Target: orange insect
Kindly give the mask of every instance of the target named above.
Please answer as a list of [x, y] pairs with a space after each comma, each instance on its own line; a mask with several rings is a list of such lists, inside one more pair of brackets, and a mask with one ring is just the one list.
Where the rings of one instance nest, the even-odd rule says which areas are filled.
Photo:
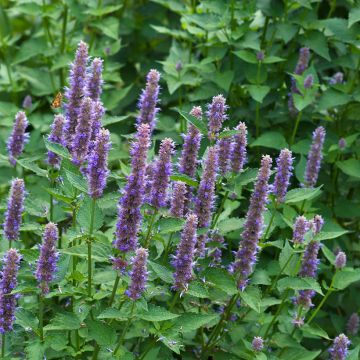
[[58, 92], [51, 103], [51, 107], [52, 109], [56, 109], [60, 107], [61, 107], [62, 103], [63, 96], [61, 92]]

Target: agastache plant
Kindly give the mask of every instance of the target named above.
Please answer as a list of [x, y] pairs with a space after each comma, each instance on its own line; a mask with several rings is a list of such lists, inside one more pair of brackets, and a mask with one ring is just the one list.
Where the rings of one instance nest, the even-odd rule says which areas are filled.
[[65, 131], [65, 138], [68, 146], [72, 146], [72, 141], [78, 122], [78, 118], [80, 114], [80, 110], [85, 92], [87, 71], [88, 55], [88, 46], [85, 42], [81, 41], [78, 46], [76, 53], [74, 62], [71, 64], [70, 68], [69, 85], [65, 92], [66, 103], [64, 105], [66, 122]]
[[160, 89], [159, 82], [160, 78], [160, 74], [157, 70], [151, 69], [147, 75], [147, 80], [145, 89], [143, 90], [138, 103], [138, 107], [140, 112], [137, 118], [137, 122], [138, 126], [142, 124], [148, 124], [152, 133], [156, 123], [156, 116], [159, 110], [157, 106], [159, 100], [158, 98]]
[[96, 140], [100, 130], [102, 126], [102, 119], [105, 113], [105, 109], [100, 101], [97, 101], [93, 103], [93, 116], [92, 121], [91, 140], [89, 146], [89, 153], [93, 148], [94, 144]]
[[45, 227], [43, 234], [43, 242], [40, 248], [40, 255], [37, 264], [35, 275], [39, 286], [43, 295], [46, 295], [49, 291], [49, 284], [54, 278], [55, 273], [59, 254], [56, 248], [56, 245], [59, 237], [57, 225], [53, 223], [48, 223]]
[[243, 231], [241, 235], [241, 239], [239, 249], [236, 254], [236, 258], [231, 268], [238, 276], [238, 286], [240, 290], [244, 290], [248, 282], [248, 278], [252, 272], [256, 260], [256, 256], [258, 249], [258, 243], [262, 233], [263, 227], [263, 215], [268, 198], [269, 186], [268, 182], [271, 174], [271, 170], [272, 160], [270, 156], [266, 155], [262, 157], [261, 164], [257, 177], [254, 190], [251, 196], [249, 208], [246, 217]]
[[247, 128], [246, 123], [240, 122], [235, 129], [239, 131], [239, 133], [235, 134], [233, 138], [232, 152], [230, 157], [231, 161], [231, 168], [234, 173], [239, 173], [243, 168], [246, 162], [247, 154]]
[[138, 128], [136, 139], [133, 143], [131, 149], [131, 162], [132, 170], [129, 176], [121, 197], [119, 203], [118, 218], [116, 227], [114, 247], [122, 251], [134, 251], [137, 246], [137, 237], [142, 217], [140, 210], [140, 208], [143, 203], [144, 198], [146, 165], [147, 153], [150, 146], [150, 126], [147, 124], [141, 124]]
[[103, 80], [102, 78], [103, 64], [103, 60], [99, 58], [94, 58], [91, 64], [90, 69], [89, 75], [87, 76], [85, 94], [86, 92], [86, 96], [90, 97], [93, 101], [99, 101], [102, 91]]
[[23, 111], [19, 111], [16, 115], [15, 120], [12, 131], [8, 139], [7, 144], [7, 149], [9, 156], [9, 160], [12, 165], [15, 166], [16, 160], [22, 153], [24, 149], [25, 144], [28, 139], [28, 133], [25, 132], [28, 125], [28, 121], [26, 115]]
[[298, 216], [295, 221], [292, 241], [296, 244], [303, 244], [305, 235], [310, 228], [310, 224], [307, 219], [303, 216]]
[[347, 358], [348, 354], [348, 348], [351, 342], [350, 341], [345, 334], [341, 334], [335, 338], [332, 346], [329, 350], [331, 360], [344, 360]]
[[273, 187], [273, 192], [276, 198], [277, 203], [280, 203], [284, 201], [286, 193], [290, 183], [290, 179], [292, 174], [293, 166], [292, 167], [293, 160], [291, 151], [287, 149], [282, 149], [280, 154], [276, 161], [276, 173], [274, 182]]
[[18, 240], [19, 238], [20, 228], [22, 220], [22, 214], [24, 210], [25, 189], [25, 185], [23, 179], [14, 179], [12, 182], [7, 205], [7, 209], [5, 215], [4, 230], [5, 238], [9, 241]]
[[127, 289], [125, 293], [128, 297], [134, 301], [140, 298], [145, 290], [148, 274], [147, 267], [147, 263], [148, 253], [147, 249], [141, 248], [137, 248], [135, 256], [132, 261], [132, 268], [130, 273], [130, 277], [131, 281], [129, 288]]
[[193, 262], [194, 262], [195, 247], [197, 242], [197, 238], [196, 234], [198, 219], [195, 214], [188, 214], [187, 216], [185, 225], [182, 233], [180, 242], [178, 246], [176, 254], [172, 262], [173, 267], [175, 268], [174, 277], [174, 282], [173, 289], [181, 291], [186, 291], [188, 287], [189, 282], [192, 277]]
[[186, 192], [187, 194], [186, 184], [183, 182], [179, 181], [174, 183], [173, 188], [171, 200], [171, 204], [170, 211], [171, 216], [180, 218], [183, 217], [185, 208]]
[[106, 181], [109, 174], [108, 165], [108, 154], [111, 148], [110, 135], [109, 131], [106, 129], [101, 129], [98, 135], [96, 140], [92, 151], [89, 157], [88, 165], [86, 173], [88, 181], [89, 196], [94, 199], [100, 198], [102, 196], [104, 189], [106, 185]]
[[308, 156], [304, 177], [304, 183], [305, 187], [310, 187], [310, 188], [315, 186], [317, 181], [321, 165], [321, 161], [323, 156], [322, 151], [326, 133], [324, 128], [320, 126], [320, 127], [316, 128], [313, 134], [313, 139], [311, 147]]
[[154, 166], [153, 173], [153, 179], [149, 203], [154, 207], [159, 208], [165, 206], [167, 201], [167, 196], [170, 177], [172, 171], [171, 156], [174, 150], [174, 143], [172, 139], [166, 138], [160, 143], [159, 157]]
[[214, 96], [211, 104], [208, 104], [208, 112], [207, 110], [208, 124], [209, 131], [208, 134], [209, 140], [214, 140], [217, 138], [218, 134], [221, 129], [223, 123], [227, 118], [226, 112], [228, 108], [228, 105], [226, 105], [226, 99], [221, 95]]
[[350, 335], [355, 335], [358, 333], [360, 320], [359, 317], [360, 316], [356, 313], [353, 313], [349, 318], [347, 323], [346, 325], [347, 333]]
[[[53, 123], [51, 126], [51, 131], [47, 139], [51, 142], [65, 146], [64, 129], [65, 122], [65, 118], [60, 114], [56, 115], [55, 115]], [[60, 167], [61, 161], [61, 157], [51, 151], [48, 151], [48, 164], [57, 169]]]
[[233, 143], [232, 141], [232, 137], [224, 137], [220, 139], [219, 139], [217, 143], [219, 151], [219, 166], [220, 174], [224, 176], [225, 175], [229, 172], [231, 164], [230, 159], [232, 151], [232, 147]]
[[3, 267], [1, 272], [0, 289], [0, 333], [4, 334], [5, 333], [11, 331], [15, 317], [16, 302], [18, 295], [10, 293], [17, 287], [17, 276], [19, 268], [21, 257], [16, 249], [9, 249], [5, 255], [3, 259]]

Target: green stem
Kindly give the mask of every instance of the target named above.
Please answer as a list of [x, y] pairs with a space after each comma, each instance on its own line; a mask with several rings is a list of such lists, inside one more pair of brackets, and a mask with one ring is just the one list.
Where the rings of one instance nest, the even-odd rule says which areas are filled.
[[39, 331], [40, 339], [43, 343], [44, 338], [43, 335], [43, 320], [44, 304], [44, 300], [42, 295], [39, 295]]
[[12, 241], [10, 238], [9, 243], [9, 249], [13, 248], [12, 247]]
[[[257, 100], [256, 103], [256, 116], [255, 120], [256, 132], [256, 137], [258, 138], [260, 134], [260, 104]], [[256, 81], [256, 85], [260, 85], [260, 81], [261, 65], [261, 61], [258, 61], [257, 74]]]
[[292, 145], [293, 146], [295, 139], [296, 135], [299, 125], [302, 115], [302, 111], [300, 111], [297, 116], [295, 123], [295, 124], [291, 138], [289, 144], [291, 149]]
[[266, 239], [270, 231], [272, 224], [274, 220], [278, 205], [278, 202], [275, 202], [275, 204], [273, 212], [266, 230], [264, 236], [260, 239], [260, 243], [264, 242]]
[[215, 216], [212, 224], [211, 229], [214, 229], [223, 210], [224, 206], [224, 205], [228, 197], [229, 193], [229, 191], [227, 190], [224, 195], [222, 199], [222, 201], [217, 212]]
[[4, 358], [5, 356], [5, 333], [2, 333], [2, 338], [1, 353], [1, 357]]
[[159, 209], [155, 209], [155, 210], [151, 217], [150, 223], [149, 225], [147, 234], [145, 240], [144, 247], [147, 248], [149, 247], [150, 243], [151, 235], [153, 227], [156, 217], [158, 210]]
[[180, 293], [181, 292], [177, 291], [169, 308], [170, 313], [174, 308], [179, 298], [180, 294]]
[[92, 244], [93, 230], [94, 222], [95, 206], [96, 200], [92, 199], [91, 203], [90, 216], [90, 224], [88, 242], [88, 296], [91, 297], [92, 279]]
[[128, 320], [125, 326], [121, 336], [119, 339], [118, 345], [117, 346], [114, 351], [114, 354], [115, 356], [123, 343], [126, 332], [130, 325], [132, 321], [133, 314], [135, 305], [135, 301], [133, 301], [130, 315]]
[[165, 249], [163, 259], [163, 263], [165, 263], [169, 252], [171, 247], [172, 241], [173, 233], [171, 233], [169, 238], [168, 241], [167, 245]]
[[114, 300], [115, 296], [118, 286], [120, 278], [118, 274], [117, 274], [114, 284], [111, 296], [109, 302], [109, 307], [111, 307]]

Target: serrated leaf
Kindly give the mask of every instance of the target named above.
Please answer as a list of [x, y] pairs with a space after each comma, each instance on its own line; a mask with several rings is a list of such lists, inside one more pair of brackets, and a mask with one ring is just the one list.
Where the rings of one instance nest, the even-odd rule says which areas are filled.
[[158, 306], [151, 304], [149, 304], [149, 306], [148, 311], [141, 313], [137, 314], [139, 318], [147, 321], [154, 322], [170, 320], [179, 317], [179, 315], [171, 312], [166, 309], [166, 308]]
[[324, 330], [317, 325], [310, 325], [306, 324], [301, 327], [301, 329], [306, 338], [306, 334], [308, 334], [315, 337], [326, 338], [324, 339], [330, 340], [329, 336], [328, 335], [325, 330]]
[[166, 283], [172, 284], [174, 280], [173, 276], [173, 272], [171, 271], [166, 267], [162, 265], [156, 263], [152, 261], [149, 261], [149, 264], [154, 273], [162, 280]]
[[179, 181], [183, 182], [188, 185], [192, 187], [197, 188], [198, 186], [198, 182], [195, 180], [186, 175], [180, 174], [174, 174], [170, 176], [170, 179], [173, 181]]
[[336, 162], [337, 167], [340, 168], [341, 171], [347, 175], [357, 178], [360, 178], [360, 160], [352, 159], [347, 159], [349, 160], [340, 161]]
[[115, 343], [117, 338], [116, 331], [114, 328], [107, 324], [99, 321], [88, 320], [87, 323], [88, 330], [88, 334], [87, 338], [90, 340], [95, 340], [99, 345], [104, 346], [109, 346]]
[[180, 333], [185, 333], [189, 332], [194, 331], [205, 325], [213, 322], [219, 318], [219, 314], [183, 314], [174, 321], [174, 326], [179, 328]]
[[62, 158], [71, 159], [71, 156], [68, 150], [63, 146], [57, 143], [51, 142], [47, 139], [44, 136], [44, 140], [45, 146], [47, 149], [48, 150], [62, 157]]
[[334, 281], [333, 286], [335, 289], [342, 290], [344, 289], [353, 283], [356, 282], [360, 281], [360, 269], [345, 268], [345, 269], [336, 272], [334, 276]]
[[130, 312], [128, 311], [124, 311], [123, 309], [119, 310], [114, 308], [109, 308], [107, 309], [106, 309], [96, 318], [101, 319], [116, 319], [120, 321], [124, 321], [128, 319], [130, 315]]
[[41, 169], [38, 165], [33, 162], [26, 159], [17, 159], [16, 162], [24, 168], [30, 170], [39, 176], [43, 177], [47, 177], [47, 171], [43, 169]]
[[180, 110], [177, 110], [182, 117], [189, 123], [193, 124], [195, 127], [199, 129], [202, 134], [207, 136], [208, 130], [206, 124], [201, 120], [193, 116], [189, 115], [184, 112]]
[[197, 281], [196, 281], [189, 283], [189, 287], [186, 293], [186, 294], [199, 298], [208, 298], [209, 296], [209, 294], [207, 288], [201, 283]]
[[320, 241], [324, 240], [333, 239], [341, 236], [350, 232], [347, 230], [341, 230], [339, 231], [333, 231], [325, 232], [327, 231], [322, 231], [318, 234], [315, 237], [316, 240]]
[[[77, 214], [77, 220], [79, 224], [86, 232], [90, 232], [90, 223], [92, 207], [92, 202], [93, 200], [88, 197], [86, 197], [79, 209], [78, 213]], [[103, 224], [104, 218], [104, 216], [101, 210], [95, 202], [94, 206], [93, 227], [93, 232], [98, 231], [96, 230], [100, 229]]]
[[286, 141], [284, 137], [281, 133], [277, 132], [268, 132], [263, 134], [250, 145], [251, 147], [260, 146], [277, 149], [280, 150], [287, 147], [288, 146]]
[[249, 92], [251, 97], [256, 101], [260, 103], [262, 103], [265, 96], [269, 93], [270, 89], [270, 87], [265, 85], [246, 85], [246, 89], [247, 88]]
[[323, 294], [320, 286], [315, 279], [307, 277], [302, 278], [292, 277], [288, 277], [278, 280], [277, 287], [281, 292], [288, 288], [295, 290], [313, 290], [320, 294], [324, 295]]
[[[95, 242], [93, 242], [92, 247], [92, 257], [95, 261], [99, 261], [101, 262], [103, 261], [107, 262], [111, 253], [111, 245]], [[81, 244], [83, 245], [79, 245], [63, 249], [60, 250], [61, 253], [79, 257], [83, 258], [87, 258], [87, 245], [85, 244]]]
[[71, 313], [61, 313], [56, 315], [55, 316], [52, 320], [51, 319], [50, 324], [49, 324], [44, 327], [44, 331], [61, 330], [74, 330], [79, 329], [81, 325], [79, 319], [75, 314]]
[[229, 274], [226, 270], [217, 268], [207, 268], [204, 275], [205, 280], [217, 288], [225, 292], [229, 295], [233, 295], [239, 292], [237, 288], [234, 280]]
[[310, 200], [318, 196], [321, 192], [321, 187], [323, 186], [320, 186], [316, 188], [301, 188], [290, 190], [287, 194], [285, 199], [285, 203], [288, 204], [300, 202], [306, 200]]
[[40, 339], [36, 339], [30, 342], [29, 342], [25, 348], [25, 349], [27, 356], [28, 359], [37, 360], [43, 360], [46, 348], [46, 345], [39, 340]]
[[65, 170], [65, 171], [68, 181], [76, 188], [85, 193], [89, 192], [88, 191], [87, 183], [85, 179], [81, 176], [74, 173], [66, 169]]
[[160, 230], [160, 234], [165, 234], [177, 232], [183, 229], [185, 221], [184, 219], [176, 218], [163, 218], [158, 221], [158, 226]]
[[21, 326], [27, 331], [30, 329], [34, 330], [36, 333], [38, 326], [38, 321], [34, 314], [27, 310], [22, 308], [18, 308], [16, 311], [15, 318], [16, 318], [15, 323]]
[[221, 132], [218, 137], [220, 139], [222, 138], [231, 137], [237, 134], [241, 133], [241, 131], [239, 130], [225, 130]]
[[240, 296], [243, 301], [252, 309], [258, 313], [260, 313], [261, 309], [261, 292], [259, 288], [255, 286], [247, 286], [245, 290], [241, 292], [240, 291]]

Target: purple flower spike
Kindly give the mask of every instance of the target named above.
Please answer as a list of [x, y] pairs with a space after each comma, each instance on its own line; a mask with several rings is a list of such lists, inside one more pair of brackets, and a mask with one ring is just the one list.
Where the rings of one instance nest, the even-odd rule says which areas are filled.
[[5, 238], [10, 241], [19, 239], [20, 226], [22, 221], [22, 214], [24, 210], [25, 186], [23, 179], [14, 179], [12, 182], [5, 215], [4, 230]]
[[[301, 267], [299, 274], [300, 277], [308, 277], [315, 278], [320, 260], [318, 260], [318, 254], [320, 247], [320, 242], [312, 240], [307, 246], [303, 255]], [[313, 307], [312, 301], [312, 297], [315, 295], [315, 291], [311, 290], [300, 290], [298, 296], [295, 301], [295, 303], [302, 306], [305, 308]]]
[[346, 254], [344, 252], [340, 251], [337, 255], [335, 261], [335, 268], [338, 269], [343, 269], [346, 265]]
[[119, 202], [118, 219], [115, 232], [116, 238], [113, 245], [118, 249], [126, 252], [135, 250], [137, 246], [137, 237], [142, 217], [141, 218], [140, 208], [143, 203], [146, 177], [146, 165], [147, 153], [150, 146], [150, 126], [147, 124], [141, 124], [138, 128], [136, 139], [133, 143], [130, 154], [131, 154], [131, 159], [132, 171], [123, 190], [123, 195]]
[[113, 268], [114, 270], [119, 272], [119, 274], [124, 274], [127, 266], [128, 266], [128, 264], [126, 260], [120, 257], [110, 257], [110, 261], [112, 262]]
[[49, 291], [49, 283], [54, 279], [54, 275], [59, 255], [58, 251], [56, 249], [56, 245], [59, 237], [57, 225], [53, 223], [48, 223], [45, 227], [43, 234], [43, 242], [40, 248], [40, 255], [37, 264], [37, 268], [35, 274], [36, 278], [38, 282], [43, 295], [46, 295]]
[[91, 141], [89, 145], [89, 152], [91, 151], [94, 145], [100, 130], [102, 127], [102, 119], [105, 113], [105, 109], [100, 101], [98, 101], [94, 103], [92, 126], [91, 135]]
[[346, 141], [344, 138], [340, 138], [338, 142], [338, 146], [340, 150], [344, 150], [346, 147], [347, 146]]
[[158, 97], [160, 89], [159, 83], [160, 77], [160, 73], [156, 70], [152, 69], [147, 75], [147, 79], [146, 88], [143, 90], [138, 103], [138, 107], [140, 112], [137, 118], [137, 122], [138, 126], [141, 124], [149, 124], [151, 133], [154, 128], [156, 123], [156, 115], [160, 109], [156, 106], [159, 101]]
[[199, 120], [201, 120], [203, 115], [202, 110], [203, 109], [199, 106], [194, 106], [190, 112], [189, 114], [194, 117], [198, 119]]
[[218, 168], [218, 149], [215, 145], [209, 148], [207, 158], [205, 162], [204, 169], [199, 186], [196, 199], [195, 200], [195, 213], [198, 218], [198, 223], [199, 227], [205, 227], [209, 226], [211, 219], [213, 209], [214, 205], [215, 195], [215, 185]]
[[324, 221], [321, 215], [315, 215], [313, 219], [310, 224], [314, 235], [317, 235], [321, 231], [324, 224]]
[[181, 291], [186, 291], [188, 287], [189, 282], [192, 277], [192, 272], [194, 257], [194, 253], [197, 240], [196, 234], [197, 224], [198, 220], [196, 214], [188, 214], [185, 225], [183, 231], [181, 235], [181, 239], [177, 249], [176, 255], [172, 263], [175, 269], [174, 278], [174, 284], [173, 289]]
[[111, 147], [110, 136], [109, 131], [105, 129], [101, 129], [96, 140], [92, 153], [90, 155], [86, 174], [88, 180], [89, 196], [95, 199], [100, 198], [106, 185], [106, 181], [109, 174], [108, 165], [108, 154]]
[[233, 172], [238, 173], [242, 171], [243, 167], [246, 162], [247, 152], [246, 148], [247, 144], [247, 128], [245, 123], [240, 122], [235, 129], [240, 132], [234, 136], [234, 140], [232, 148], [231, 159], [231, 166]]
[[253, 338], [252, 345], [252, 349], [255, 351], [262, 351], [264, 346], [264, 339], [263, 341], [262, 337], [256, 336]]
[[187, 190], [186, 186], [187, 185], [183, 182], [180, 181], [175, 183], [173, 187], [173, 191], [171, 201], [171, 205], [170, 212], [171, 216], [180, 218], [183, 217], [184, 213], [184, 208], [186, 197]]
[[72, 139], [74, 135], [77, 124], [83, 97], [85, 94], [86, 80], [88, 57], [88, 46], [85, 42], [81, 41], [78, 46], [76, 53], [74, 62], [70, 65], [69, 87], [65, 92], [66, 104], [64, 105], [66, 117], [65, 138], [68, 146], [72, 146]]
[[17, 294], [10, 294], [17, 287], [17, 276], [21, 257], [16, 249], [9, 249], [5, 255], [3, 259], [3, 268], [1, 273], [0, 290], [0, 333], [4, 333], [8, 332], [12, 330], [12, 326], [15, 319], [15, 313]]
[[91, 64], [90, 74], [88, 75], [86, 85], [86, 96], [90, 97], [93, 101], [99, 101], [102, 91], [103, 80], [102, 79], [103, 64], [103, 60], [99, 58], [94, 58]]
[[26, 95], [26, 96], [23, 101], [22, 106], [25, 109], [30, 109], [32, 106], [32, 99], [31, 95]]
[[145, 290], [147, 279], [148, 274], [147, 269], [147, 265], [148, 251], [143, 248], [137, 248], [135, 256], [132, 261], [132, 269], [130, 273], [131, 283], [129, 287], [125, 293], [130, 299], [135, 300], [139, 299]]
[[344, 81], [344, 74], [342, 72], [338, 72], [336, 73], [330, 78], [329, 83], [331, 85], [342, 84]]
[[264, 51], [261, 51], [257, 52], [256, 56], [258, 61], [264, 61], [265, 57], [265, 55]]
[[159, 157], [154, 166], [153, 179], [156, 181], [153, 181], [152, 186], [150, 198], [150, 204], [157, 208], [163, 207], [166, 205], [167, 199], [168, 188], [172, 171], [171, 156], [174, 150], [174, 143], [172, 139], [166, 138], [160, 143]]
[[209, 251], [208, 255], [212, 260], [210, 264], [210, 266], [214, 266], [215, 267], [219, 265], [221, 265], [222, 259], [222, 251], [220, 247], [224, 247], [225, 245], [225, 241], [224, 237], [220, 235], [215, 233], [210, 240], [218, 244], [218, 247], [213, 248]]
[[324, 128], [320, 126], [313, 133], [313, 139], [311, 147], [308, 156], [305, 172], [304, 179], [304, 183], [305, 187], [311, 188], [315, 186], [317, 181], [321, 165], [321, 161], [323, 156], [322, 151], [326, 133]]
[[349, 318], [346, 326], [347, 330], [347, 333], [350, 335], [357, 335], [359, 328], [359, 317], [357, 313], [353, 313]]
[[220, 130], [221, 130], [222, 124], [227, 118], [226, 111], [228, 107], [225, 103], [225, 99], [222, 95], [218, 95], [213, 97], [211, 104], [208, 104], [208, 108], [207, 115], [209, 122], [209, 132], [208, 136], [210, 140], [216, 139]]
[[304, 83], [304, 87], [305, 89], [309, 89], [313, 86], [314, 80], [313, 75], [310, 74], [305, 78]]
[[219, 150], [219, 167], [221, 175], [224, 176], [229, 172], [231, 164], [230, 161], [231, 156], [232, 152], [232, 147], [233, 143], [232, 141], [232, 137], [223, 137], [217, 141], [217, 143]]
[[85, 161], [87, 157], [91, 139], [94, 115], [94, 104], [92, 100], [88, 97], [83, 99], [82, 103], [73, 141], [71, 148], [72, 160], [75, 164], [80, 165]]
[[146, 170], [145, 183], [144, 198], [145, 202], [149, 202], [150, 198], [152, 185], [153, 179], [154, 163], [149, 163], [148, 165], [147, 163]]
[[293, 168], [292, 163], [293, 163], [292, 152], [287, 149], [282, 149], [280, 154], [276, 161], [277, 166], [276, 169], [276, 174], [273, 187], [273, 192], [276, 197], [278, 204], [284, 201], [290, 181], [291, 176]]
[[[55, 115], [53, 124], [51, 126], [51, 131], [47, 139], [51, 142], [59, 144], [65, 146], [64, 131], [65, 120], [63, 116], [60, 113], [59, 115]], [[61, 161], [61, 157], [58, 155], [50, 151], [48, 151], [48, 163], [53, 167], [58, 169], [60, 167]]]
[[301, 244], [304, 242], [304, 238], [306, 233], [310, 228], [310, 224], [304, 216], [298, 216], [296, 219], [294, 226], [293, 235], [293, 239], [294, 244]]
[[344, 360], [347, 358], [348, 352], [348, 348], [351, 342], [350, 341], [345, 334], [341, 334], [335, 338], [333, 342], [333, 346], [329, 349], [331, 360]]
[[310, 56], [310, 49], [306, 47], [304, 47], [300, 49], [299, 53], [299, 57], [298, 62], [295, 69], [294, 73], [297, 75], [302, 75], [307, 68], [309, 64]]
[[258, 243], [262, 233], [263, 227], [263, 215], [268, 198], [269, 186], [268, 182], [271, 174], [271, 170], [272, 160], [270, 156], [266, 155], [262, 157], [261, 164], [257, 177], [254, 190], [251, 196], [249, 208], [247, 213], [243, 231], [241, 237], [242, 237], [235, 261], [231, 267], [234, 272], [239, 274], [238, 284], [239, 290], [244, 290], [248, 282], [248, 278], [252, 272], [256, 260], [256, 256], [258, 248]]
[[7, 148], [9, 156], [9, 161], [14, 167], [16, 163], [16, 159], [20, 156], [24, 149], [24, 146], [28, 139], [29, 134], [25, 132], [28, 125], [28, 121], [26, 115], [23, 111], [19, 111], [16, 115], [15, 120], [12, 131], [8, 139], [7, 144]]
[[201, 140], [201, 135], [198, 129], [194, 125], [190, 125], [188, 129], [188, 133], [184, 137], [184, 142], [179, 164], [179, 172], [193, 178], [195, 175], [197, 162], [197, 158]]

